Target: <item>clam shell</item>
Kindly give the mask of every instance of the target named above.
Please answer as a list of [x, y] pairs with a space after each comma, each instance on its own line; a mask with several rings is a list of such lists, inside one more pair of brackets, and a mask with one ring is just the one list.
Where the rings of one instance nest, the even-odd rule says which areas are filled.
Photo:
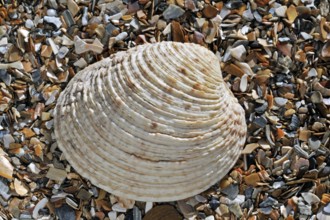
[[118, 196], [141, 201], [172, 201], [186, 198], [204, 191], [223, 177], [235, 163], [245, 142], [246, 130], [244, 111], [223, 80], [218, 59], [213, 53], [199, 45], [168, 42], [142, 45], [114, 55], [87, 67], [76, 75], [59, 96], [55, 110], [55, 135], [59, 146], [67, 159], [77, 172], [97, 186]]

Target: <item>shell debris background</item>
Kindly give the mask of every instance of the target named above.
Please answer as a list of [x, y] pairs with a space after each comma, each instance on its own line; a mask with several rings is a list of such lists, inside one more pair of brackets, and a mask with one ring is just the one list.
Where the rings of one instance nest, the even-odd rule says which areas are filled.
[[[139, 219], [149, 216], [173, 216], [178, 219], [302, 219], [329, 218], [330, 191], [329, 186], [330, 163], [329, 156], [329, 66], [330, 50], [329, 35], [330, 9], [328, 0], [299, 0], [281, 1], [259, 0], [252, 1], [240, 0], [169, 0], [165, 1], [137, 0], [97, 0], [48, 0], [10, 1], [0, 2], [0, 163], [8, 166], [0, 175], [0, 217], [4, 219], [58, 218], [67, 220], [82, 219]], [[238, 161], [222, 180], [197, 196], [191, 197], [180, 202], [164, 203], [155, 203], [134, 202], [125, 202], [95, 186], [78, 174], [65, 159], [65, 154], [59, 149], [54, 137], [54, 109], [59, 95], [78, 71], [119, 51], [124, 51], [141, 44], [163, 41], [193, 42], [207, 48], [220, 58], [224, 79], [245, 111], [248, 130], [246, 148]], [[26, 194], [20, 197], [15, 188], [15, 179], [18, 187], [23, 186]], [[77, 55], [75, 45], [85, 45], [84, 52]], [[173, 17], [168, 20], [164, 18], [164, 13]], [[316, 195], [321, 201], [309, 204], [318, 200], [309, 193]], [[237, 51], [241, 44], [245, 51]]]

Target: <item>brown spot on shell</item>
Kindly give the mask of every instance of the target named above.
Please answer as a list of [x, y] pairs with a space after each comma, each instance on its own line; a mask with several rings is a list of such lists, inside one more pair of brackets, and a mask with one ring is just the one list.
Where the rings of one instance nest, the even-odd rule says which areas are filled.
[[[178, 45], [174, 44], [172, 46], [175, 50], [179, 51], [179, 49]], [[174, 22], [175, 22], [175, 21], [174, 20]], [[173, 25], [173, 22], [172, 23]]]
[[159, 125], [155, 122], [152, 122], [150, 126], [151, 129], [156, 129], [158, 126]]
[[172, 98], [171, 98], [165, 94], [163, 94], [162, 97], [165, 102], [169, 104], [172, 104], [173, 102]]
[[202, 85], [199, 83], [197, 83], [193, 85], [193, 88], [197, 90], [202, 90]]
[[136, 88], [136, 86], [129, 77], [126, 78], [127, 85], [131, 90], [132, 88], [132, 90]]
[[208, 70], [207, 72], [206, 68], [202, 68], [201, 71], [202, 72], [206, 75], [208, 75]]
[[198, 62], [201, 61], [197, 58], [194, 58], [193, 60], [194, 62]]
[[205, 92], [203, 91], [192, 88], [191, 90], [191, 94], [192, 94], [196, 95], [201, 96], [205, 95]]
[[214, 112], [209, 114], [210, 118], [214, 118], [217, 114], [218, 113]]
[[175, 85], [177, 82], [178, 81], [174, 78], [170, 76], [167, 77], [170, 85]]
[[173, 90], [173, 88], [172, 88], [168, 86], [168, 87], [165, 88], [165, 92], [171, 94]]
[[221, 125], [226, 124], [227, 124], [230, 118], [226, 117], [228, 118], [224, 119], [224, 120], [221, 124]]
[[184, 110], [188, 110], [193, 106], [191, 104], [185, 104], [184, 108], [186, 109]]
[[183, 67], [182, 67], [178, 69], [179, 72], [186, 76], [188, 75], [187, 70]]

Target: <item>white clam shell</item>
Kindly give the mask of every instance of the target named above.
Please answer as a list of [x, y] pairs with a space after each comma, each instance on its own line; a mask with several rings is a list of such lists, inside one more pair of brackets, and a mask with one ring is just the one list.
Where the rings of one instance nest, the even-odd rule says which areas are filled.
[[235, 163], [245, 142], [246, 128], [244, 112], [222, 78], [219, 61], [213, 53], [198, 45], [167, 42], [140, 46], [121, 52], [87, 67], [76, 75], [60, 95], [55, 110], [55, 133], [58, 144], [67, 159], [78, 172], [97, 186], [118, 196], [141, 201], [172, 201], [186, 198], [202, 192], [221, 179]]

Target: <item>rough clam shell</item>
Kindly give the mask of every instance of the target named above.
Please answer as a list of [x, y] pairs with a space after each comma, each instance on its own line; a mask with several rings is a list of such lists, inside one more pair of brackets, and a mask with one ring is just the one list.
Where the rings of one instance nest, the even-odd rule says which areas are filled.
[[246, 129], [244, 111], [223, 80], [218, 59], [212, 52], [198, 45], [169, 42], [142, 45], [114, 55], [85, 68], [74, 77], [60, 95], [55, 110], [55, 134], [59, 147], [64, 153], [67, 159], [78, 172], [97, 186], [118, 196], [141, 201], [172, 201], [187, 198], [205, 190], [222, 178], [236, 162], [245, 141]]

